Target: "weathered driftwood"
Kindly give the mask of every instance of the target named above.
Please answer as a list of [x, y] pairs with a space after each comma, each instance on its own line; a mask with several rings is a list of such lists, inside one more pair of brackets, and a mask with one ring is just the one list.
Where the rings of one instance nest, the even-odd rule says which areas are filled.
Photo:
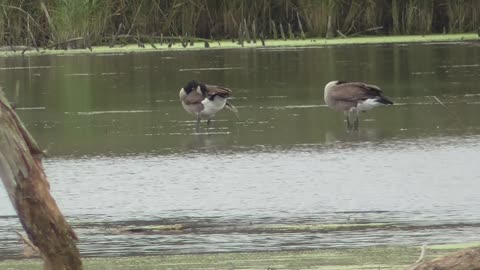
[[83, 37], [76, 37], [78, 38], [74, 38], [67, 40], [56, 43], [46, 46], [45, 45], [45, 49], [59, 48], [66, 49], [64, 50], [68, 49], [68, 45], [78, 41], [83, 41], [86, 39]]
[[141, 42], [141, 40], [140, 35], [138, 30], [137, 28], [136, 35], [137, 33], [137, 38], [133, 38], [136, 40], [138, 47], [145, 48], [145, 46], [143, 42]]
[[50, 187], [43, 169], [42, 158], [44, 154], [24, 126], [0, 90], [0, 177], [23, 227], [33, 244], [38, 248], [44, 261], [44, 270], [82, 270], [82, 263], [75, 242], [77, 238], [74, 232], [63, 216], [50, 194]]
[[244, 19], [243, 24], [243, 29], [246, 42], [249, 44], [251, 43], [251, 39], [247, 24], [246, 19]]
[[[53, 33], [55, 33], [55, 26], [53, 22], [49, 13], [48, 9], [45, 4], [44, 1], [40, 1], [40, 6], [45, 15], [45, 16], [47, 19], [48, 24], [50, 28], [50, 30], [49, 32], [52, 39], [53, 40], [55, 40], [56, 39]], [[35, 21], [34, 19], [33, 21]]]
[[137, 42], [137, 40], [141, 41], [145, 40], [152, 41], [156, 41], [163, 45], [163, 43], [168, 43], [171, 41], [179, 41], [183, 45], [186, 41], [188, 46], [188, 40], [191, 42], [214, 42], [215, 40], [203, 38], [193, 37], [195, 36], [189, 36], [188, 33], [183, 36], [182, 35], [174, 36], [166, 36], [162, 33], [159, 35], [144, 35], [140, 34], [130, 35], [123, 34], [113, 35], [110, 37], [105, 37], [106, 40], [110, 39], [115, 41], [115, 43], [111, 43], [110, 47], [114, 47], [116, 41], [121, 39], [132, 40]]
[[256, 22], [257, 21], [253, 20], [252, 25], [252, 37], [253, 43], [256, 43], [257, 41], [257, 37]]
[[[117, 37], [119, 34], [123, 26], [123, 25], [121, 22], [116, 32], [112, 34], [111, 41], [109, 45], [110, 49], [111, 48], [115, 46], [115, 44]], [[162, 35], [162, 40], [163, 38], [163, 33]]]
[[238, 44], [242, 46], [243, 48], [244, 46], [244, 37], [243, 24], [241, 23], [239, 24], [238, 37]]
[[271, 26], [273, 39], [277, 40], [278, 38], [277, 30], [276, 29], [276, 25], [274, 21], [272, 19], [271, 21]]
[[15, 231], [16, 233], [20, 238], [24, 244], [24, 251], [23, 253], [25, 257], [41, 256], [40, 255], [41, 253], [37, 247], [33, 244], [29, 238], [20, 232], [19, 231]]
[[346, 39], [348, 37], [339, 30], [336, 30], [336, 31], [342, 38]]
[[480, 247], [475, 248], [470, 248], [464, 249], [448, 255], [426, 262], [418, 262], [411, 266], [406, 269], [409, 270], [480, 270]]
[[332, 26], [332, 17], [333, 16], [329, 15], [327, 21], [327, 26], [326, 39], [330, 39], [329, 38], [333, 37]]
[[0, 51], [14, 51], [12, 52], [20, 51], [24, 52], [28, 50], [35, 50], [35, 48], [34, 47], [26, 46], [15, 46], [11, 45], [13, 46], [4, 46], [0, 47]]
[[279, 25], [279, 26], [281, 37], [283, 40], [286, 40], [286, 36], [284, 31], [283, 26], [280, 22]]
[[289, 37], [292, 41], [293, 40], [295, 39], [295, 35], [294, 35], [292, 30], [292, 26], [289, 22], [288, 25], [288, 31]]
[[263, 47], [267, 46], [265, 44], [265, 39], [262, 31], [260, 34], [260, 39]]
[[297, 11], [297, 20], [300, 32], [301, 39], [304, 40], [306, 39], [306, 36], [304, 32], [303, 27], [301, 22], [299, 13]]
[[90, 49], [88, 50], [93, 51], [91, 39], [91, 34], [88, 32], [87, 32], [84, 39], [84, 47]]

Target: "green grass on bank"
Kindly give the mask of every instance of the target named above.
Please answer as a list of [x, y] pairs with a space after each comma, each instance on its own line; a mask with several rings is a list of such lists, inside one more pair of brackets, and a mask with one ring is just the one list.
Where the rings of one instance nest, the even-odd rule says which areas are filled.
[[[167, 269], [171, 270], [184, 269], [274, 269], [311, 269], [326, 270], [369, 269], [403, 269], [417, 260], [420, 254], [420, 247], [391, 246], [391, 247], [378, 246], [376, 247], [358, 248], [324, 249], [305, 251], [254, 252], [180, 255], [133, 257], [91, 258], [84, 259], [85, 270], [140, 270]], [[14, 260], [0, 261], [0, 270], [41, 270], [42, 262], [38, 259], [30, 260]], [[463, 248], [480, 246], [480, 242], [475, 243], [442, 245], [427, 247], [426, 261]]]
[[[265, 40], [265, 48], [298, 47], [311, 47], [351, 45], [376, 44], [391, 44], [414, 43], [458, 42], [473, 41], [480, 41], [478, 35], [474, 33], [465, 33], [461, 34], [418, 35], [398, 36], [374, 36], [362, 37], [327, 39], [321, 38], [301, 40]], [[131, 44], [124, 46], [118, 46], [111, 48], [107, 46], [94, 46], [92, 52], [88, 49], [54, 50], [46, 50], [40, 49], [40, 53], [34, 50], [24, 52], [28, 55], [49, 54], [102, 53], [124, 53], [139, 52], [197, 50], [225, 49], [242, 48], [239, 44], [230, 40], [224, 40], [222, 41], [209, 43], [210, 47], [205, 49], [204, 42], [195, 42], [193, 46], [189, 46], [185, 48], [178, 42], [169, 48], [167, 44], [160, 45], [158, 42], [154, 44], [156, 48], [153, 48], [150, 44], [146, 43], [144, 49], [135, 44]], [[244, 48], [263, 48], [262, 43], [258, 39], [256, 43], [244, 43]], [[20, 55], [22, 52], [1, 51], [0, 56]]]

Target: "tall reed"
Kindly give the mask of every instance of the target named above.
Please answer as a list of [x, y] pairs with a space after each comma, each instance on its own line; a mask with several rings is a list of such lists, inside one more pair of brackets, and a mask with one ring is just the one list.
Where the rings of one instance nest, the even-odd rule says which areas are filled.
[[272, 27], [282, 25], [284, 29], [291, 28], [293, 36], [300, 37], [300, 23], [308, 37], [326, 36], [328, 30], [330, 35], [335, 35], [339, 32], [348, 35], [357, 33], [366, 34], [379, 34], [368, 30], [384, 26], [380, 33], [387, 34], [426, 34], [436, 32], [454, 32], [477, 31], [480, 26], [480, 1], [476, 0], [257, 0], [253, 1], [245, 0], [40, 0], [34, 1], [0, 0], [0, 46], [20, 44], [46, 46], [67, 41], [79, 37], [87, 39], [94, 44], [108, 44], [115, 33], [136, 38], [148, 36], [193, 36], [207, 38], [237, 38], [241, 24], [251, 32], [254, 24], [257, 34], [272, 38], [273, 34]]

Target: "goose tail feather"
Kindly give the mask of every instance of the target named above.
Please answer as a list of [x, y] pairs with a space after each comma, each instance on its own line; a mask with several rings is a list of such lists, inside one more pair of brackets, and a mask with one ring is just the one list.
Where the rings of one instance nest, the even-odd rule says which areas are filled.
[[237, 108], [232, 104], [228, 101], [227, 101], [225, 105], [225, 108], [231, 111], [235, 114], [238, 119], [239, 119], [239, 113]]
[[378, 102], [383, 104], [386, 105], [393, 105], [394, 103], [390, 100], [382, 96], [380, 96], [377, 100]]

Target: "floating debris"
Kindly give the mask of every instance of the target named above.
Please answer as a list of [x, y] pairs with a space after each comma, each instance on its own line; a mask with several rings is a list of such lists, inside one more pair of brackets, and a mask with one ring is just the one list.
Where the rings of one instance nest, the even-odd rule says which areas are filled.
[[221, 67], [217, 68], [187, 68], [179, 69], [180, 72], [187, 71], [207, 71], [212, 70], [210, 71], [221, 70], [229, 70], [244, 69], [241, 67]]
[[45, 69], [52, 68], [52, 66], [29, 66], [25, 67], [0, 67], [0, 70], [16, 70], [33, 69]]
[[90, 115], [109, 114], [115, 114], [134, 113], [150, 113], [154, 111], [152, 110], [127, 110], [123, 111], [119, 110], [114, 110], [116, 111], [100, 111], [82, 112], [67, 112], [63, 113], [69, 115], [67, 114], [86, 115]]

